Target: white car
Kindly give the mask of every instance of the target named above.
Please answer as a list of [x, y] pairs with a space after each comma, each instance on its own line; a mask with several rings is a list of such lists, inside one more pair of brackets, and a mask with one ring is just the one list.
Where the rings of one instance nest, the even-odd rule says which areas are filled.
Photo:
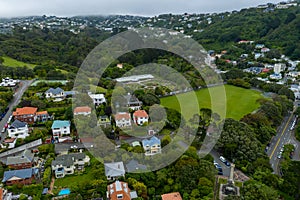
[[226, 159], [222, 156], [220, 156], [219, 158], [224, 164], [226, 161]]

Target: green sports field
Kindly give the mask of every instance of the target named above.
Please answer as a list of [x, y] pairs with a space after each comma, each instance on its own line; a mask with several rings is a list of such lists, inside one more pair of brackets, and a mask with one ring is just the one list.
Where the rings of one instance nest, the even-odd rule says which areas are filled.
[[[242, 88], [229, 85], [225, 85], [224, 87], [220, 86], [214, 87], [207, 89], [202, 89], [195, 92], [191, 92], [163, 98], [161, 98], [161, 104], [166, 107], [175, 109], [179, 111], [183, 109], [182, 113], [186, 119], [190, 119], [196, 111], [201, 109], [199, 108], [208, 108], [212, 109], [217, 113], [223, 117], [224, 117], [226, 111], [226, 118], [232, 118], [237, 120], [241, 119], [244, 115], [252, 112], [257, 109], [259, 105], [256, 100], [263, 97], [260, 92], [248, 89], [244, 89]], [[214, 106], [211, 108], [212, 102]]]

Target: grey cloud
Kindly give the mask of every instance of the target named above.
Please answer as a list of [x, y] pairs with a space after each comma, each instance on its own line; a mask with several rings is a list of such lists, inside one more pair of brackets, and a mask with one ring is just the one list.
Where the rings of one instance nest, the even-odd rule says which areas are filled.
[[100, 14], [104, 15], [111, 14], [121, 14], [144, 15], [150, 16], [165, 13], [206, 13], [236, 10], [269, 2], [276, 3], [280, 1], [272, 0], [274, 1], [268, 0], [216, 0], [212, 1], [202, 0], [108, 0], [58, 0], [0, 0], [0, 17], [24, 16], [33, 15], [41, 15], [45, 14], [47, 15], [68, 16], [81, 15]]

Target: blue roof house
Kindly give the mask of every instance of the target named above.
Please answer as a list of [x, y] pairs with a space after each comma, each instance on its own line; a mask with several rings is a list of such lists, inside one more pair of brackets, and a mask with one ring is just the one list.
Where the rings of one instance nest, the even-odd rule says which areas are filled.
[[154, 136], [149, 139], [146, 139], [142, 140], [142, 144], [145, 151], [145, 155], [147, 156], [150, 155], [154, 155], [158, 153], [161, 153], [161, 143], [160, 139]]
[[60, 101], [64, 99], [66, 95], [65, 94], [64, 90], [58, 87], [54, 89], [55, 88], [52, 88], [48, 89], [45, 93], [46, 98], [50, 98], [55, 100], [53, 101]]
[[33, 180], [35, 180], [39, 178], [39, 170], [36, 168], [27, 168], [29, 169], [13, 170], [9, 171], [5, 171], [4, 174], [2, 181], [2, 183], [6, 183], [4, 184], [9, 185], [19, 184], [26, 185], [31, 184]]
[[70, 135], [70, 121], [64, 120], [55, 120], [52, 125], [51, 129], [52, 129], [53, 138], [56, 140], [57, 140], [62, 137], [65, 136]]

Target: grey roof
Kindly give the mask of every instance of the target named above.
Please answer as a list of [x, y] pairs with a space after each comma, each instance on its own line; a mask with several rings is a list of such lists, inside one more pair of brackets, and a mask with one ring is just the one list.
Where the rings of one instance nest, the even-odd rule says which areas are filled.
[[21, 155], [8, 157], [6, 162], [6, 166], [7, 165], [19, 164], [32, 162], [34, 159], [34, 154], [29, 150], [24, 150]]
[[147, 168], [147, 166], [145, 165], [139, 164], [138, 161], [134, 160], [132, 160], [127, 164], [126, 165], [127, 172], [132, 172], [142, 170], [146, 170]]
[[22, 128], [26, 126], [28, 124], [26, 122], [22, 122], [18, 120], [15, 120], [11, 125], [9, 128], [9, 129], [16, 128]]
[[57, 158], [56, 159], [52, 161], [52, 166], [60, 165], [65, 166], [69, 166], [73, 165], [75, 160], [84, 159], [86, 155], [83, 153], [71, 153], [73, 154], [68, 154], [57, 156]]
[[2, 181], [4, 183], [8, 180], [12, 178], [13, 177], [17, 177], [22, 179], [31, 178], [33, 175], [38, 173], [38, 169], [34, 168], [29, 168], [29, 169], [13, 170], [9, 171], [5, 171], [4, 174]]
[[55, 153], [58, 154], [71, 150], [71, 146], [72, 146], [76, 145], [78, 148], [79, 149], [83, 149], [85, 148], [83, 144], [81, 143], [59, 143], [55, 144]]
[[124, 165], [123, 162], [116, 162], [112, 163], [104, 163], [105, 169], [105, 175], [107, 176], [114, 177], [123, 176], [125, 173]]
[[135, 191], [131, 191], [130, 194], [131, 199], [138, 198], [137, 192]]
[[129, 95], [124, 96], [125, 100], [126, 98], [127, 104], [140, 104], [141, 106], [142, 102], [140, 101], [139, 100], [135, 95], [127, 94]]
[[64, 90], [58, 87], [57, 88], [53, 89], [55, 88], [51, 88], [46, 91], [46, 93], [51, 93], [55, 95], [60, 94], [62, 92], [64, 92]]
[[77, 93], [74, 91], [66, 91], [64, 92], [66, 96], [71, 95], [75, 95]]

